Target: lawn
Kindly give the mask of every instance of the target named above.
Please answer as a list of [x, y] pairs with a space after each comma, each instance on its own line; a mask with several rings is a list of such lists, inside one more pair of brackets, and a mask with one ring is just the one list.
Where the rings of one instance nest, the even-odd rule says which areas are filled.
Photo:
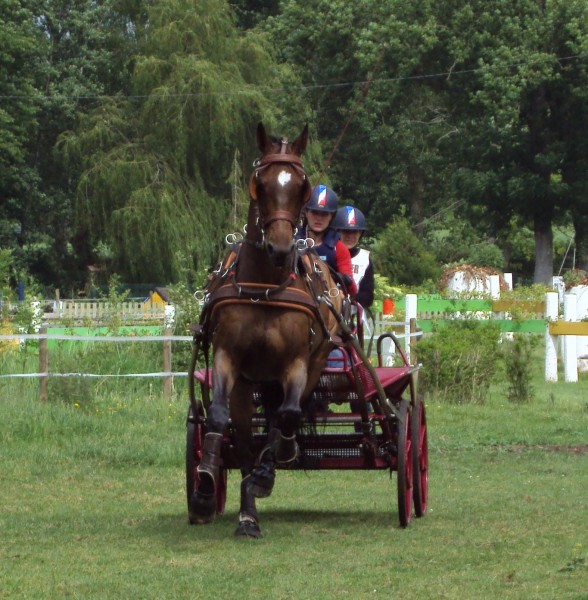
[[39, 404], [34, 381], [3, 381], [0, 388], [0, 446], [3, 450], [0, 495], [0, 598], [166, 599], [211, 597], [221, 599], [456, 598], [588, 599], [588, 378], [583, 374], [578, 384], [543, 384], [538, 365], [535, 398], [529, 405], [509, 404], [502, 385], [494, 387], [485, 405], [427, 404], [430, 456], [430, 493], [428, 513], [402, 530], [398, 526], [395, 479], [384, 472], [279, 472], [273, 497], [259, 501], [263, 539], [256, 541], [233, 538], [238, 506], [238, 473], [230, 473], [226, 512], [209, 526], [188, 525], [184, 487], [185, 394], [181, 388], [171, 402], [164, 402], [155, 385], [136, 395], [99, 394], [101, 384], [88, 402], [56, 400]]

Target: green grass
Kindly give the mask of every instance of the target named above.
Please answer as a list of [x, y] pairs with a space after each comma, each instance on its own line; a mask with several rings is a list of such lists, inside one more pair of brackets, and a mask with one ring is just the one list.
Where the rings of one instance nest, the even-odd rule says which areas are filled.
[[395, 480], [384, 472], [279, 472], [273, 496], [258, 503], [264, 537], [257, 541], [233, 539], [238, 505], [238, 473], [230, 473], [226, 513], [209, 526], [188, 526], [184, 486], [184, 423], [187, 401], [182, 388], [169, 404], [144, 381], [145, 393], [130, 396], [114, 391], [104, 394], [95, 391], [91, 402], [70, 402], [65, 397], [39, 405], [36, 381], [2, 381], [0, 388], [0, 440], [1, 456], [0, 517], [0, 598], [166, 599], [207, 597], [227, 599], [452, 598], [588, 599], [588, 453], [588, 379], [584, 374], [578, 384], [544, 384], [537, 364], [534, 402], [515, 406], [507, 401], [504, 384], [493, 387], [486, 405], [427, 405], [430, 449], [430, 501], [428, 514], [403, 530], [398, 527]]

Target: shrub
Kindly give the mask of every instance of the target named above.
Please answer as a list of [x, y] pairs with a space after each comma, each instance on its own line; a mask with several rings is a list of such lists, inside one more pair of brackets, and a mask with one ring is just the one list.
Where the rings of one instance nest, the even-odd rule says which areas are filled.
[[504, 268], [504, 257], [501, 249], [494, 244], [489, 243], [480, 243], [474, 246], [466, 258], [466, 261], [478, 266], [494, 268], [501, 270]]
[[436, 280], [440, 272], [440, 267], [432, 253], [428, 251], [424, 245], [413, 232], [408, 221], [402, 218], [395, 218], [379, 236], [373, 247], [373, 256], [375, 270], [389, 279], [393, 284], [418, 285], [429, 279]]
[[495, 322], [472, 319], [461, 320], [457, 319], [440, 327], [435, 327], [433, 335], [426, 337], [417, 344], [416, 353], [419, 361], [424, 365], [419, 380], [420, 389], [432, 396], [434, 400], [452, 402], [461, 404], [470, 403], [484, 403], [489, 387], [497, 372], [499, 355], [497, 347], [500, 336], [500, 328]]
[[507, 396], [510, 401], [516, 403], [526, 403], [532, 401], [534, 394], [534, 390], [531, 383], [532, 379], [532, 372], [530, 368], [533, 352], [538, 343], [538, 339], [530, 335], [519, 334], [514, 336], [512, 340], [504, 340], [502, 347], [502, 357], [504, 361], [506, 378], [508, 382], [508, 387]]

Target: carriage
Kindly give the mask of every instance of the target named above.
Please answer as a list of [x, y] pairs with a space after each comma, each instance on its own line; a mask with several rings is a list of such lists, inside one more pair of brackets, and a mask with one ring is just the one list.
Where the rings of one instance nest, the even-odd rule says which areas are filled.
[[[297, 226], [312, 189], [300, 158], [307, 144], [308, 126], [293, 142], [268, 135], [262, 123], [257, 128], [257, 144], [262, 156], [255, 163], [249, 186], [250, 202], [244, 238], [232, 240], [231, 249], [209, 279], [203, 295], [200, 322], [194, 326], [194, 347], [189, 379], [190, 405], [187, 423], [186, 477], [189, 520], [195, 524], [207, 524], [225, 509], [228, 469], [241, 470], [239, 523], [235, 535], [257, 538], [261, 536], [256, 500], [271, 495], [277, 469], [379, 469], [397, 472], [400, 525], [407, 526], [413, 512], [421, 517], [426, 511], [428, 487], [427, 430], [424, 406], [416, 391], [417, 366], [411, 366], [393, 333], [385, 333], [377, 340], [378, 366], [373, 367], [362, 346], [361, 310], [346, 293], [344, 284], [305, 240], [296, 239]], [[382, 365], [382, 343], [391, 337], [402, 363], [391, 367]], [[195, 367], [203, 355], [205, 368]], [[212, 349], [212, 368], [208, 365]], [[201, 394], [194, 393], [199, 383]]]
[[[417, 378], [419, 366], [411, 366], [396, 336], [392, 333], [383, 333], [377, 340], [377, 367], [372, 367], [355, 347], [329, 362], [312, 394], [312, 404], [320, 409], [301, 428], [297, 440], [300, 450], [297, 459], [284, 467], [295, 470], [318, 470], [322, 469], [345, 470], [385, 470], [396, 473], [399, 523], [403, 527], [407, 526], [413, 514], [417, 517], [423, 517], [427, 508], [428, 486], [428, 454], [425, 406], [417, 390]], [[188, 504], [192, 496], [197, 476], [196, 469], [202, 456], [204, 436], [206, 432], [206, 407], [201, 403], [196, 415], [190, 407], [187, 420], [186, 459], [186, 483]], [[228, 470], [239, 468], [239, 462], [235, 454], [234, 430], [229, 426], [223, 438], [221, 475], [216, 511], [220, 514], [224, 512]], [[254, 451], [258, 455], [267, 444], [268, 432], [262, 407], [259, 403], [252, 422]], [[383, 366], [382, 348], [388, 337], [395, 346], [401, 364], [397, 366]], [[200, 384], [202, 397], [207, 397], [207, 387], [212, 386], [211, 369], [200, 369], [194, 372], [194, 378]], [[358, 412], [350, 412], [351, 405]]]

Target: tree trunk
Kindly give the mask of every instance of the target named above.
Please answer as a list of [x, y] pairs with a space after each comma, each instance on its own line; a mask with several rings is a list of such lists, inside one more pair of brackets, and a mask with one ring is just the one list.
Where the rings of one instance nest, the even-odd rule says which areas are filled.
[[408, 198], [409, 204], [409, 208], [413, 231], [418, 238], [422, 240], [424, 227], [423, 220], [424, 213], [423, 208], [423, 200], [425, 185], [423, 172], [421, 168], [415, 165], [411, 165], [408, 171], [409, 193]]
[[534, 222], [535, 256], [534, 283], [540, 283], [548, 285], [552, 285], [553, 269], [553, 242], [552, 221], [551, 216], [539, 213], [535, 215]]
[[576, 251], [575, 260], [575, 268], [588, 271], [588, 215], [581, 209], [579, 210], [572, 210], [572, 216], [575, 234], [574, 235], [574, 239]]

